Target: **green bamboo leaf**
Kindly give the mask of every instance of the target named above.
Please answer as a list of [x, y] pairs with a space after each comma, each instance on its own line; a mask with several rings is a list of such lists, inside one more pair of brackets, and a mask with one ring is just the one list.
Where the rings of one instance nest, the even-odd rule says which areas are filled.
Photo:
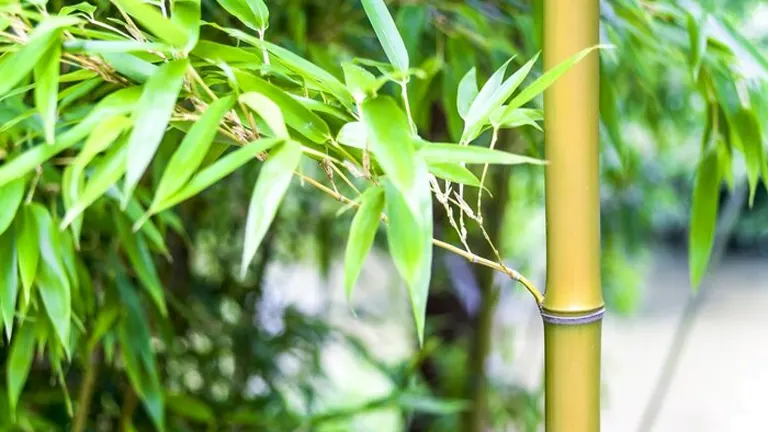
[[[467, 143], [475, 139], [478, 135], [492, 114], [499, 109], [502, 105], [513, 93], [527, 76], [538, 58], [537, 54], [490, 93], [489, 97], [481, 99], [479, 95], [477, 99], [483, 101], [477, 105], [473, 104], [467, 116], [464, 130], [462, 134], [462, 142]], [[501, 117], [505, 116], [502, 112]]]
[[49, 145], [54, 143], [57, 112], [58, 87], [61, 49], [60, 45], [54, 43], [48, 50], [40, 61], [34, 68], [34, 76], [35, 84], [34, 93], [35, 105], [42, 119], [45, 140]]
[[[171, 47], [165, 44], [150, 42], [144, 42], [132, 40], [96, 40], [74, 39], [64, 41], [63, 46], [64, 50], [68, 52], [78, 53], [99, 54], [121, 53], [140, 52], [160, 52], [167, 53], [172, 51]], [[183, 0], [187, 2], [190, 0]]]
[[30, 323], [21, 326], [12, 342], [7, 363], [7, 374], [6, 379], [8, 391], [10, 409], [11, 413], [15, 413], [21, 393], [25, 384], [34, 358], [35, 339], [35, 327]]
[[24, 193], [24, 187], [25, 183], [23, 178], [19, 178], [5, 185], [0, 187], [0, 234], [4, 233], [10, 226], [22, 201]]
[[184, 48], [184, 52], [190, 52], [195, 46], [199, 40], [201, 11], [201, 7], [200, 0], [175, 0], [172, 4], [173, 8], [172, 10], [171, 21], [179, 25], [184, 30], [187, 39], [187, 43]]
[[[389, 222], [387, 234], [389, 250], [399, 274], [403, 277], [407, 285], [419, 342], [423, 343], [426, 306], [431, 275], [433, 226], [431, 194], [426, 165], [422, 160], [416, 159], [415, 183], [413, 188], [404, 195], [390, 182], [385, 182], [386, 206]], [[414, 214], [409, 207], [410, 202], [418, 202], [418, 213]]]
[[192, 177], [188, 183], [177, 193], [165, 201], [152, 206], [150, 209], [150, 214], [156, 214], [193, 196], [232, 173], [238, 168], [279, 143], [284, 141], [280, 139], [264, 138], [254, 141], [226, 155], [211, 165], [205, 168]]
[[262, 240], [273, 220], [293, 176], [293, 172], [298, 166], [301, 159], [302, 151], [299, 144], [292, 142], [287, 142], [272, 152], [262, 167], [252, 195], [249, 207], [244, 237], [244, 247], [241, 265], [241, 278], [244, 279], [249, 265], [253, 259]]
[[707, 17], [705, 13], [699, 21], [693, 14], [689, 12], [687, 15], [687, 26], [690, 42], [690, 60], [692, 73], [695, 80], [698, 79], [701, 63], [706, 51], [708, 34], [706, 23]]
[[407, 73], [409, 66], [409, 60], [407, 51], [393, 19], [388, 10], [383, 0], [362, 0], [363, 7], [373, 27], [375, 33], [391, 64], [402, 73]]
[[[154, 250], [163, 254], [170, 261], [171, 257], [166, 244], [164, 236], [157, 227], [155, 223], [147, 219], [148, 213], [135, 197], [129, 200], [124, 212], [130, 220], [134, 222], [134, 226], [133, 231], [140, 231], [144, 234], [150, 245]], [[106, 195], [118, 202], [122, 202], [123, 197], [118, 189], [113, 187], [107, 190]]]
[[445, 179], [455, 183], [463, 184], [471, 186], [480, 187], [481, 185], [479, 180], [471, 171], [457, 163], [428, 163], [429, 172], [437, 177]]
[[[78, 198], [67, 211], [63, 219], [60, 224], [60, 229], [64, 229], [80, 216], [86, 209], [107, 192], [109, 188], [116, 184], [121, 176], [126, 172], [126, 163], [128, 152], [126, 141], [123, 138], [117, 145], [113, 146], [96, 167]], [[127, 206], [127, 200], [124, 205]]]
[[749, 194], [749, 205], [752, 206], [757, 188], [761, 168], [764, 162], [765, 157], [759, 120], [752, 109], [742, 108], [735, 113], [732, 119], [732, 126], [737, 134], [743, 150], [746, 167], [750, 193]]
[[69, 358], [71, 310], [71, 286], [63, 263], [60, 256], [59, 234], [47, 209], [40, 205], [34, 203], [29, 206], [34, 217], [38, 232], [38, 246], [40, 250], [41, 265], [39, 266], [36, 280], [39, 293], [46, 312], [53, 326], [58, 340]]
[[22, 284], [21, 308], [25, 312], [31, 298], [31, 288], [37, 274], [40, 252], [38, 245], [38, 230], [35, 219], [29, 205], [25, 205], [20, 210], [20, 214], [17, 219], [18, 227], [14, 226], [15, 231], [17, 234], [17, 247], [19, 271]]
[[177, 23], [167, 19], [155, 8], [139, 0], [112, 0], [112, 2], [123, 10], [129, 15], [140, 23], [153, 34], [159, 38], [172, 45], [181, 48], [187, 46], [188, 38], [184, 28]]
[[360, 149], [366, 149], [366, 143], [367, 137], [366, 126], [364, 123], [357, 121], [353, 121], [345, 124], [339, 131], [336, 140], [340, 144]]
[[348, 302], [351, 298], [352, 291], [362, 268], [363, 263], [372, 246], [382, 212], [384, 208], [384, 190], [379, 187], [372, 187], [365, 191], [361, 199], [360, 207], [352, 222], [345, 252], [345, 264], [344, 268], [345, 274], [344, 284]]
[[95, 11], [96, 13], [97, 8], [87, 2], [81, 2], [74, 5], [68, 6], [63, 6], [59, 11], [59, 15], [63, 16], [72, 14], [76, 12], [82, 12], [89, 17], [92, 18]]
[[208, 424], [216, 424], [216, 417], [212, 409], [201, 400], [187, 395], [177, 394], [166, 394], [165, 402], [169, 410], [182, 417], [195, 421]]
[[[496, 94], [504, 81], [506, 70], [509, 64], [515, 57], [512, 57], [496, 70], [486, 82], [474, 98], [464, 118], [465, 122], [464, 129], [465, 131], [475, 124], [479, 122], [482, 117], [490, 113], [490, 102], [494, 94]], [[458, 105], [458, 93], [457, 95], [457, 107]]]
[[189, 64], [188, 60], [182, 59], [163, 64], [157, 71], [146, 83], [140, 99], [136, 107], [134, 127], [128, 139], [128, 156], [126, 164], [126, 176], [124, 186], [124, 198], [123, 207], [127, 204], [127, 200], [132, 194], [142, 175], [149, 165], [163, 137], [183, 83], [184, 74]]
[[281, 89], [266, 81], [244, 72], [240, 71], [235, 71], [235, 76], [241, 89], [246, 92], [257, 92], [262, 94], [274, 102], [280, 109], [287, 125], [315, 143], [322, 144], [328, 141], [331, 136], [330, 129], [324, 120], [314, 113], [292, 98]]
[[265, 122], [270, 129], [274, 137], [288, 139], [289, 135], [279, 106], [268, 97], [258, 92], [249, 92], [243, 94], [238, 98], [240, 102], [244, 104], [259, 115]]
[[0, 236], [0, 285], [3, 289], [0, 292], [0, 301], [2, 320], [8, 340], [10, 341], [13, 329], [16, 306], [19, 289], [18, 267], [18, 259], [15, 234], [14, 229], [10, 229]]
[[465, 146], [449, 143], [433, 143], [425, 142], [418, 152], [428, 163], [452, 163], [485, 164], [516, 165], [514, 164], [535, 164], [539, 165], [546, 164], [546, 161], [493, 149], [471, 145]]
[[100, 310], [92, 327], [92, 331], [88, 340], [88, 352], [92, 351], [103, 337], [113, 328], [120, 316], [120, 308], [110, 305]]
[[180, 190], [199, 167], [208, 151], [217, 132], [218, 127], [224, 116], [234, 105], [234, 97], [230, 96], [219, 99], [212, 103], [199, 119], [195, 122], [185, 136], [178, 148], [171, 157], [159, 182], [152, 206], [159, 204]]
[[60, 134], [53, 145], [38, 145], [0, 166], [0, 188], [12, 181], [25, 176], [38, 166], [44, 163], [60, 152], [71, 147], [87, 136], [95, 127], [109, 117], [128, 113], [132, 110], [141, 93], [140, 87], [133, 87], [125, 89], [118, 90], [105, 98], [82, 120], [69, 130]]
[[370, 95], [375, 94], [378, 89], [385, 83], [381, 80], [377, 79], [372, 73], [362, 67], [350, 62], [345, 62], [341, 64], [347, 88], [352, 95], [356, 102], [360, 102]]
[[119, 52], [101, 52], [101, 56], [109, 66], [116, 70], [119, 74], [127, 77], [139, 83], [145, 83], [150, 77], [154, 75], [158, 68], [158, 66], [129, 53]]
[[258, 32], [263, 32], [269, 27], [269, 13], [268, 9], [262, 0], [217, 0], [220, 5], [229, 13], [234, 16], [244, 24], [249, 27]]
[[476, 68], [473, 67], [464, 75], [459, 83], [457, 98], [457, 106], [459, 114], [462, 119], [466, 119], [468, 113], [473, 102], [478, 95]]
[[[366, 134], [371, 151], [380, 165], [395, 187], [404, 192], [410, 190], [414, 183], [414, 146], [409, 124], [406, 116], [391, 97], [380, 96], [366, 100], [362, 105], [362, 120], [366, 127]], [[415, 214], [415, 205], [411, 207]]]
[[721, 179], [718, 167], [717, 154], [713, 152], [709, 152], [700, 163], [697, 170], [694, 185], [689, 236], [689, 256], [690, 278], [693, 289], [697, 289], [706, 270], [714, 241]]
[[52, 16], [45, 19], [30, 33], [29, 42], [17, 51], [3, 56], [0, 60], [0, 96], [4, 96], [32, 72], [34, 68], [46, 54], [52, 46], [58, 42], [59, 35], [62, 28], [74, 25], [81, 21], [73, 17], [64, 17]]
[[559, 78], [593, 51], [597, 49], [609, 47], [605, 45], [598, 45], [583, 50], [575, 54], [559, 64], [551, 68], [518, 94], [508, 105], [508, 109], [514, 109], [520, 107], [535, 97], [543, 92]]
[[500, 128], [515, 128], [527, 125], [531, 126], [540, 131], [544, 131], [543, 130], [536, 120], [544, 119], [539, 110], [520, 108], [513, 110], [507, 110], [506, 106], [502, 106], [491, 115], [491, 123]]
[[116, 212], [114, 219], [118, 230], [118, 234], [124, 250], [138, 278], [160, 311], [163, 316], [167, 315], [167, 309], [164, 294], [163, 287], [154, 264], [150, 251], [141, 233], [134, 233], [123, 215]]

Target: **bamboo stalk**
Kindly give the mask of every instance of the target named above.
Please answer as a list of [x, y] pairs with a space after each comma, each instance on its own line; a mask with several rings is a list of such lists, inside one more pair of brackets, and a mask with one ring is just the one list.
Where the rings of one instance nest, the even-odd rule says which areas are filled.
[[[567, 73], [545, 92], [545, 149], [549, 164], [546, 168], [547, 265], [547, 291], [541, 308], [545, 331], [545, 424], [547, 432], [596, 432], [600, 430], [600, 357], [601, 321], [604, 309], [600, 281], [598, 124], [599, 120], [598, 97], [599, 74], [597, 54], [591, 54]], [[544, 66], [549, 69], [581, 50], [599, 44], [599, 0], [544, 0]]]

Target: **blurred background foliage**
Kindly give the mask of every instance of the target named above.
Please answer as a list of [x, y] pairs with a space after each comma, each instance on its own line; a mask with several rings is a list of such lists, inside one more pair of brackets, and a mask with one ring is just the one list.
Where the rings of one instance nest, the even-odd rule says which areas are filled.
[[[182, 205], [175, 211], [184, 230], [167, 229], [166, 239], [172, 261], [156, 260], [171, 311], [167, 320], [137, 314], [128, 331], [154, 331], [153, 346], [166, 399], [167, 430], [480, 431], [485, 423], [491, 430], [535, 430], [542, 419], [541, 391], [511, 382], [487, 381], [486, 358], [494, 342], [509, 344], [492, 333], [494, 311], [500, 288], [509, 288], [490, 272], [441, 253], [435, 253], [424, 349], [418, 351], [411, 334], [375, 324], [394, 309], [407, 309], [405, 301], [388, 302], [389, 309], [376, 308], [399, 287], [378, 295], [359, 288], [352, 305], [359, 320], [372, 323], [379, 335], [361, 334], [347, 319], [341, 325], [330, 312], [342, 286], [331, 283], [334, 264], [343, 252], [350, 215], [337, 215], [339, 204], [298, 187], [289, 194], [244, 283], [236, 277], [249, 192], [261, 164], [253, 164]], [[710, 151], [717, 156], [718, 175], [728, 186], [713, 193], [727, 195], [735, 183], [746, 182], [753, 186], [756, 207], [739, 221], [734, 238], [739, 247], [764, 247], [766, 196], [757, 179], [768, 174], [763, 149], [763, 119], [767, 118], [768, 32], [760, 22], [768, 13], [760, 1], [674, 1], [608, 0], [601, 2], [602, 40], [617, 47], [601, 53], [602, 213], [603, 271], [607, 303], [612, 310], [629, 314], [642, 298], [641, 282], [647, 267], [649, 245], [664, 241], [685, 248], [697, 167]], [[415, 0], [389, 2], [417, 73], [409, 85], [409, 100], [420, 131], [429, 140], [458, 140], [462, 123], [456, 108], [456, 88], [464, 73], [476, 66], [481, 82], [512, 55], [515, 70], [541, 49], [541, 0]], [[68, 398], [77, 405], [81, 387], [93, 385], [87, 430], [150, 430], [152, 423], [125, 377], [117, 369], [101, 366], [108, 349], [68, 365], [61, 375], [43, 360], [34, 362], [14, 426], [6, 408], [0, 409], [2, 430], [69, 430]], [[268, 40], [306, 57], [342, 79], [341, 62], [357, 57], [385, 60], [360, 4], [352, 0], [271, 0]], [[536, 166], [494, 170], [487, 186], [494, 195], [484, 211], [489, 230], [511, 266], [541, 281], [544, 269], [543, 216], [543, 174]], [[318, 268], [319, 298], [312, 307], [297, 306], [292, 298], [310, 294], [279, 292], [297, 266]], [[542, 133], [525, 126], [502, 134], [500, 148], [542, 156]], [[203, 0], [203, 19], [242, 29], [214, 0]], [[86, 242], [83, 254], [86, 267], [108, 265], [112, 251], [89, 249]], [[436, 211], [435, 236], [457, 241], [440, 212]], [[366, 390], [380, 389], [381, 397], [366, 399], [338, 383], [346, 380]], [[88, 214], [84, 224], [95, 237], [101, 235], [98, 221], [111, 215]], [[96, 16], [104, 19], [117, 13], [107, 0], [99, 0]], [[486, 253], [483, 239], [475, 233], [469, 244]], [[742, 153], [760, 155], [756, 167], [745, 163]], [[52, 12], [70, 4], [61, 0], [49, 0]], [[327, 359], [323, 354], [340, 348], [346, 354]], [[222, 38], [222, 34], [205, 27], [209, 39]], [[0, 350], [3, 363], [9, 362], [7, 343]], [[408, 314], [396, 314], [410, 330]], [[54, 385], [63, 376], [66, 387]]]

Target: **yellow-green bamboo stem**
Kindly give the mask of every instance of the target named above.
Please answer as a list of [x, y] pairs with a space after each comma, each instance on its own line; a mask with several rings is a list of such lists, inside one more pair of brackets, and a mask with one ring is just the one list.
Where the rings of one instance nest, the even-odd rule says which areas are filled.
[[[590, 54], [545, 92], [545, 138], [546, 156], [549, 161], [546, 171], [547, 256], [547, 288], [541, 309], [545, 324], [545, 365], [546, 369], [545, 424], [547, 432], [597, 432], [600, 428], [600, 347], [603, 301], [600, 283], [600, 274], [598, 126], [599, 74], [597, 54]], [[580, 51], [599, 43], [599, 0], [544, 0], [544, 63], [547, 70]]]

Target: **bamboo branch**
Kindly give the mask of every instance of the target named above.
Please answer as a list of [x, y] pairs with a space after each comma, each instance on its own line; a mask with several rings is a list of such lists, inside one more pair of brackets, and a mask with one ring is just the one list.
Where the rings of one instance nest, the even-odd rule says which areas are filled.
[[96, 353], [93, 353], [85, 365], [85, 374], [79, 391], [77, 403], [77, 410], [73, 421], [72, 432], [82, 432], [86, 429], [90, 407], [94, 389], [99, 371], [99, 362]]

